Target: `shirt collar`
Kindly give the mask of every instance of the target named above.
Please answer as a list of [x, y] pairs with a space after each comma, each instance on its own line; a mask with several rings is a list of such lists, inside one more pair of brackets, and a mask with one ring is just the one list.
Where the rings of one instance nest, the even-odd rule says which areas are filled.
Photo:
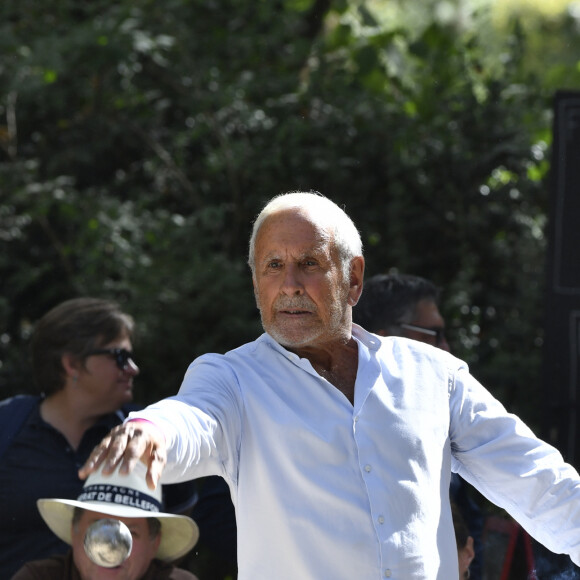
[[382, 342], [380, 337], [367, 331], [357, 324], [353, 322], [352, 327], [352, 334], [353, 338], [361, 343], [368, 349], [372, 351], [378, 351], [381, 346]]
[[259, 338], [258, 341], [263, 342], [272, 348], [286, 358], [293, 362], [300, 360], [300, 357], [294, 353], [288, 350], [275, 340], [272, 336], [267, 333], [263, 333]]
[[[372, 351], [377, 351], [381, 346], [381, 338], [378, 336], [367, 331], [357, 324], [353, 323], [352, 326], [352, 336], [357, 342], [361, 343], [367, 348]], [[286, 358], [294, 362], [300, 359], [296, 354], [288, 350], [276, 341], [272, 336], [267, 333], [263, 333], [258, 340], [267, 344]]]

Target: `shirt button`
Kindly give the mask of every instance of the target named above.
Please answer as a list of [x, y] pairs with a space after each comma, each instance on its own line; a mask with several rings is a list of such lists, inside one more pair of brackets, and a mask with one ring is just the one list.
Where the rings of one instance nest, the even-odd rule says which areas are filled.
[[385, 519], [382, 515], [378, 517], [378, 523], [380, 524], [384, 524]]
[[364, 468], [367, 473], [371, 472], [372, 468], [371, 466], [367, 464]]
[[359, 416], [355, 416], [354, 421], [355, 423], [359, 421]]
[[384, 572], [384, 576], [388, 578], [391, 577], [391, 571], [390, 569], [386, 569]]

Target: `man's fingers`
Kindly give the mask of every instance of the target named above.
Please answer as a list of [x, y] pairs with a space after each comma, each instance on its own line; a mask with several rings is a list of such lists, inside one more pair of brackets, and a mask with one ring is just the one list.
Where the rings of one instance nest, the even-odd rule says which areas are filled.
[[147, 471], [146, 480], [147, 484], [150, 489], [155, 489], [160, 479], [161, 475], [166, 463], [166, 458], [164, 450], [156, 449], [149, 455], [149, 461], [146, 463], [148, 468]]
[[135, 430], [133, 426], [121, 425], [111, 430], [111, 431], [93, 451], [84, 465], [79, 471], [79, 476], [83, 479], [103, 465], [103, 473], [106, 475], [112, 473], [120, 461], [126, 456], [128, 460], [124, 467], [125, 472], [130, 471], [129, 466], [132, 468], [131, 461], [136, 455], [137, 459], [141, 456], [136, 446], [141, 442], [134, 441], [135, 435]]
[[157, 428], [137, 421], [133, 422], [130, 421], [113, 429], [93, 451], [85, 464], [79, 471], [79, 477], [83, 479], [96, 470], [103, 464], [103, 474], [107, 475], [113, 472], [120, 463], [120, 473], [130, 473], [140, 459], [147, 465], [147, 485], [154, 490], [158, 482], [166, 462], [165, 443], [164, 439]]
[[134, 467], [137, 462], [146, 451], [148, 444], [141, 429], [137, 428], [129, 422], [113, 430], [111, 439], [108, 446], [108, 450], [103, 469], [103, 474], [107, 475], [113, 472], [119, 463], [121, 464], [120, 473], [129, 473]]
[[112, 433], [111, 433], [103, 439], [99, 445], [94, 448], [89, 457], [85, 463], [78, 472], [81, 479], [85, 479], [93, 472], [97, 470], [106, 458], [112, 437]]

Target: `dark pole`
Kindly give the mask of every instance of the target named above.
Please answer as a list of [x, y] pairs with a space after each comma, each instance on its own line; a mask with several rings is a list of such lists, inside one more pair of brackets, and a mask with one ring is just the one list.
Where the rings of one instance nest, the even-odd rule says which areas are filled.
[[560, 450], [564, 457], [578, 469], [580, 465], [580, 225], [580, 92], [561, 91], [555, 94], [548, 238], [545, 332], [543, 356], [543, 380], [546, 405], [544, 438]]

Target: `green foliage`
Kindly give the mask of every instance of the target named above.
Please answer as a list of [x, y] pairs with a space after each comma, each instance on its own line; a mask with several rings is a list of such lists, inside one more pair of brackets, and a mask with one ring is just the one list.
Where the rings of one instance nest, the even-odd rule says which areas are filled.
[[310, 0], [276, 1], [115, 0], [86, 2], [22, 0], [5, 4], [0, 27], [0, 245], [1, 395], [31, 389], [25, 353], [31, 326], [51, 305], [81, 293], [115, 298], [136, 317], [139, 327], [140, 398], [144, 403], [175, 392], [188, 363], [203, 351], [223, 352], [258, 335], [260, 327], [245, 259], [251, 221], [268, 197], [293, 189], [318, 190], [345, 206], [363, 233], [369, 275], [393, 268], [430, 277], [445, 288], [443, 305], [455, 350], [507, 405], [520, 411], [532, 424], [538, 420], [532, 400], [540, 398], [539, 380], [547, 159], [550, 101], [522, 67], [523, 38], [515, 36], [509, 59], [500, 67], [489, 65], [479, 38], [434, 21], [419, 32], [380, 24], [365, 6]]

